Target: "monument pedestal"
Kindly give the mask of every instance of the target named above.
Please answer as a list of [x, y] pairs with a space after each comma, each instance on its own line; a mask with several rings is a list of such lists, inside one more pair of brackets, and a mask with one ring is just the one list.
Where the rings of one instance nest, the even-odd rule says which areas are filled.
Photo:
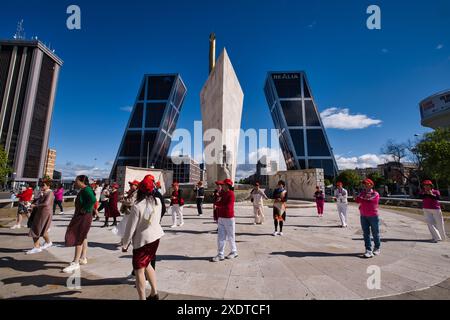
[[307, 169], [303, 170], [294, 170], [282, 171], [278, 172], [274, 175], [269, 177], [269, 189], [274, 190], [277, 186], [278, 181], [282, 180], [286, 183], [286, 187], [288, 194], [288, 199], [314, 200], [313, 196], [316, 190], [316, 186], [320, 186], [324, 191], [324, 173], [323, 169]]

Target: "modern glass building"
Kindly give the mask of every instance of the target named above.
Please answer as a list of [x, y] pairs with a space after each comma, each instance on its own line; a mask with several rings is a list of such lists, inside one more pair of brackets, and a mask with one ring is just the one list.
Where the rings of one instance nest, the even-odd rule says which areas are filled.
[[8, 155], [13, 171], [10, 181], [15, 182], [31, 182], [43, 177], [45, 161], [47, 155], [49, 135], [52, 116], [60, 68], [64, 62], [42, 43], [36, 40], [19, 39], [13, 40], [0, 41], [0, 142]]
[[186, 87], [179, 74], [159, 74], [157, 75], [145, 75], [140, 87], [137, 98], [135, 103], [121, 143], [110, 175], [111, 180], [115, 180], [117, 167], [124, 166], [144, 167], [148, 168], [152, 167], [156, 168], [163, 169], [167, 158], [172, 138], [187, 91]]
[[450, 90], [446, 90], [435, 94], [427, 98], [420, 102], [421, 124], [426, 127], [434, 129], [441, 128], [446, 128], [450, 127]]
[[175, 156], [171, 157], [167, 157], [166, 163], [164, 168], [173, 172], [173, 181], [181, 183], [188, 183], [195, 184], [201, 180], [202, 176], [202, 170], [199, 163], [192, 159], [188, 156]]
[[325, 177], [332, 178], [338, 174], [338, 168], [324, 128], [305, 73], [306, 72], [269, 72], [265, 84], [264, 90], [268, 105], [276, 128], [279, 132], [279, 142], [286, 162], [287, 170], [323, 168]]

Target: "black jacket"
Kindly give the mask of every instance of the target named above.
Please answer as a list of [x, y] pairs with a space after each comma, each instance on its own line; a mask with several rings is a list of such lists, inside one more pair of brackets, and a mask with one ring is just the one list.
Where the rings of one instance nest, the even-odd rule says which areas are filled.
[[204, 197], [205, 195], [205, 189], [202, 187], [198, 188], [193, 189], [196, 191], [196, 196], [197, 198]]
[[159, 199], [160, 199], [162, 206], [161, 219], [163, 218], [167, 210], [166, 209], [166, 208], [163, 196], [162, 195], [159, 191], [160, 190], [156, 190], [154, 193], [154, 196]]

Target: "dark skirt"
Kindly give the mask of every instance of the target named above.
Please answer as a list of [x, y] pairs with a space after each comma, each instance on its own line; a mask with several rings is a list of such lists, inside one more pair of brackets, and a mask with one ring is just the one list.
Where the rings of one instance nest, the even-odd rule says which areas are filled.
[[133, 269], [138, 270], [138, 269], [147, 268], [150, 263], [156, 256], [156, 252], [158, 248], [160, 239], [157, 240], [142, 247], [137, 249], [133, 250], [133, 260], [132, 258]]
[[105, 209], [105, 216], [106, 218], [110, 218], [119, 217], [120, 215], [120, 213], [117, 207], [117, 204], [115, 207], [110, 205], [108, 205]]
[[93, 218], [92, 214], [88, 213], [83, 214], [79, 213], [74, 215], [67, 229], [65, 237], [65, 246], [70, 247], [82, 245], [87, 236], [91, 226]]

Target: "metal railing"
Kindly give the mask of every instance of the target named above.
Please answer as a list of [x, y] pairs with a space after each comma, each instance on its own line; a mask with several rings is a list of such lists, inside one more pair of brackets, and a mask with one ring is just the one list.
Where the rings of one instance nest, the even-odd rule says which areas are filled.
[[[17, 199], [0, 199], [0, 208], [12, 208], [16, 205], [14, 204], [18, 204], [19, 200]], [[76, 196], [64, 196], [63, 198], [63, 202], [74, 202], [76, 198]]]
[[[398, 198], [389, 197], [380, 197], [380, 202], [378, 203], [385, 205], [392, 205], [394, 206], [405, 207], [422, 208], [422, 204], [423, 200], [421, 199]], [[440, 204], [443, 210], [448, 211], [450, 211], [450, 201], [439, 201]], [[351, 195], [347, 198], [351, 201], [354, 201], [354, 199]]]

